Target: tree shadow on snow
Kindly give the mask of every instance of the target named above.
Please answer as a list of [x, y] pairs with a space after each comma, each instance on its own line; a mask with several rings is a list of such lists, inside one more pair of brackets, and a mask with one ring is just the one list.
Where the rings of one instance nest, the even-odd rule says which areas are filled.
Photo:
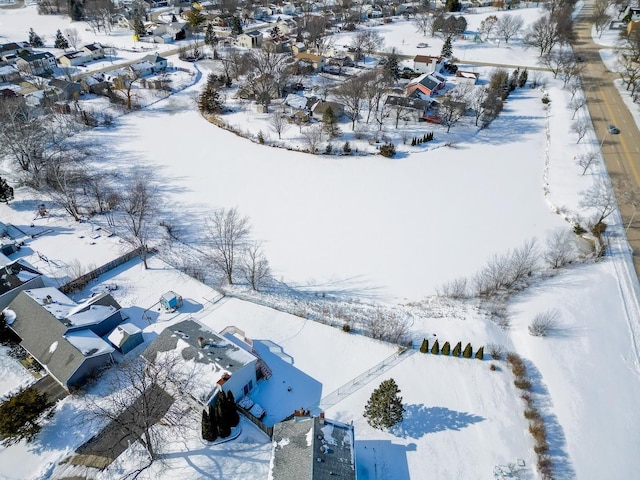
[[425, 435], [442, 431], [451, 430], [459, 431], [471, 425], [485, 420], [483, 417], [464, 412], [459, 412], [451, 410], [445, 407], [427, 407], [423, 405], [410, 404], [405, 406], [405, 412], [403, 421], [391, 430], [392, 433], [403, 438], [420, 438]]

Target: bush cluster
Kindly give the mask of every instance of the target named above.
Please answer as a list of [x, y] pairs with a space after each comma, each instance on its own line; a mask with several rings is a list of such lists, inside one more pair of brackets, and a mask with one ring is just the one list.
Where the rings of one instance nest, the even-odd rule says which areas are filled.
[[[430, 352], [435, 355], [441, 353], [444, 355], [449, 356], [452, 352], [453, 356], [460, 357], [461, 355], [465, 358], [471, 358], [473, 355], [473, 350], [471, 345], [469, 342], [465, 347], [462, 351], [462, 345], [459, 341], [451, 351], [451, 346], [449, 341], [446, 341], [441, 349], [437, 338], [429, 350], [429, 343], [427, 339], [423, 339], [419, 350], [422, 353]], [[477, 351], [474, 358], [482, 360], [484, 357], [484, 347], [482, 346]]]
[[542, 477], [546, 479], [552, 479], [553, 469], [550, 455], [548, 454], [549, 448], [546, 425], [544, 419], [535, 404], [534, 398], [530, 390], [532, 386], [531, 381], [526, 377], [527, 371], [526, 366], [520, 356], [515, 353], [511, 352], [507, 354], [507, 362], [510, 366], [515, 377], [514, 384], [517, 388], [523, 390], [521, 397], [525, 404], [524, 416], [529, 422], [528, 430], [534, 440], [534, 450], [537, 456], [537, 468]]
[[396, 152], [395, 146], [394, 144], [389, 142], [384, 144], [380, 147], [380, 154], [385, 157], [390, 158], [394, 156]]

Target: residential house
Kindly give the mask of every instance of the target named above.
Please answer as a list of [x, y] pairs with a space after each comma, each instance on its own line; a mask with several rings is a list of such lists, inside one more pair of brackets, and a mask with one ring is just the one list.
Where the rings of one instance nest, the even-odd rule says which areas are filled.
[[[167, 24], [159, 24], [152, 32], [153, 41], [156, 43], [171, 43], [174, 41], [182, 40], [190, 36], [190, 30], [188, 22], [172, 22]], [[164, 39], [162, 42], [156, 42], [156, 38]], [[165, 41], [165, 39], [169, 39], [171, 41]]]
[[142, 330], [132, 323], [126, 322], [119, 325], [107, 336], [107, 340], [120, 352], [124, 354], [128, 353], [136, 347], [143, 343], [143, 337]]
[[320, 100], [313, 105], [311, 109], [313, 117], [321, 120], [323, 115], [323, 114], [330, 106], [337, 118], [344, 114], [344, 105], [336, 102], [332, 102]]
[[79, 82], [74, 82], [61, 79], [53, 79], [49, 81], [49, 86], [56, 88], [60, 91], [59, 100], [68, 100], [77, 99], [81, 95], [82, 91], [82, 87]]
[[312, 107], [319, 101], [316, 97], [309, 97], [293, 93], [287, 95], [283, 103], [290, 108], [290, 113], [294, 113], [298, 111], [310, 112]]
[[152, 65], [151, 70], [153, 73], [157, 73], [163, 71], [167, 69], [168, 65], [167, 58], [163, 57], [157, 53], [153, 53], [148, 55], [147, 55], [141, 59], [141, 62], [147, 62]]
[[398, 120], [403, 119], [417, 121], [421, 120], [423, 116], [429, 109], [433, 101], [418, 98], [393, 95], [388, 95], [385, 101], [385, 106], [387, 110], [391, 115], [394, 120]]
[[246, 33], [238, 34], [236, 41], [236, 45], [240, 47], [249, 49], [254, 48], [259, 48], [262, 46], [263, 36], [262, 32], [255, 30]]
[[97, 60], [105, 58], [105, 53], [104, 49], [102, 45], [98, 43], [93, 43], [83, 46], [81, 49], [81, 51], [90, 56], [92, 60]]
[[327, 419], [322, 414], [316, 418], [298, 417], [276, 424], [274, 428], [272, 440], [274, 445], [270, 467], [269, 478], [275, 480], [330, 480], [337, 477], [343, 480], [357, 480], [355, 452], [354, 426]]
[[32, 53], [32, 49], [31, 45], [27, 42], [12, 42], [10, 43], [0, 44], [0, 60], [5, 61], [11, 63], [21, 56], [30, 54]]
[[23, 71], [36, 75], [43, 75], [52, 73], [56, 67], [56, 59], [54, 55], [49, 52], [41, 52], [39, 53], [34, 53], [20, 57], [16, 61], [18, 68]]
[[82, 51], [75, 51], [66, 53], [58, 58], [57, 61], [61, 66], [68, 67], [80, 65], [92, 60], [91, 57]]
[[65, 388], [81, 385], [84, 379], [98, 369], [102, 368], [112, 361], [113, 348], [100, 337], [112, 330], [123, 321], [119, 305], [109, 294], [105, 293], [97, 295], [78, 305], [57, 289], [50, 287], [22, 290], [4, 311], [8, 326], [21, 338], [20, 345]]
[[0, 67], [0, 83], [13, 82], [20, 80], [20, 73], [18, 69], [13, 65], [5, 65]]
[[15, 298], [20, 292], [24, 290], [44, 287], [42, 276], [37, 270], [20, 260], [17, 260], [3, 265], [0, 269], [0, 311], [4, 310]]
[[413, 62], [413, 70], [418, 73], [437, 72], [441, 71], [445, 63], [445, 59], [441, 56], [415, 55]]
[[271, 35], [271, 36], [264, 38], [262, 44], [261, 48], [272, 52], [279, 53], [287, 52], [291, 51], [291, 40], [287, 36], [283, 35]]
[[479, 77], [479, 72], [464, 71], [458, 70], [456, 72], [456, 84], [464, 84], [475, 85]]
[[140, 62], [130, 65], [128, 68], [131, 78], [136, 78], [148, 75], [153, 72], [153, 66], [150, 62], [144, 61], [140, 61]]
[[262, 363], [255, 354], [238, 346], [194, 319], [188, 319], [168, 327], [159, 334], [144, 351], [143, 356], [148, 361], [154, 361], [160, 356], [179, 355], [183, 361], [189, 364], [189, 368], [194, 371], [195, 382], [190, 389], [190, 394], [203, 405], [207, 405], [214, 400], [219, 390], [231, 391], [236, 399], [240, 399], [255, 387], [261, 375]]
[[438, 91], [444, 88], [446, 81], [441, 75], [432, 73], [426, 73], [410, 81], [405, 88], [405, 93], [407, 96], [411, 95], [416, 96], [418, 93], [428, 97], [433, 95]]
[[274, 28], [277, 27], [279, 33], [283, 35], [294, 36], [297, 34], [298, 29], [298, 25], [294, 20], [290, 19], [281, 19], [275, 22]]
[[102, 94], [109, 86], [109, 82], [105, 81], [103, 75], [96, 74], [88, 77], [83, 77], [79, 82], [83, 91], [89, 93], [98, 94]]
[[320, 72], [324, 70], [325, 64], [325, 58], [322, 56], [304, 52], [302, 53], [297, 53], [294, 57], [295, 61], [299, 63], [303, 63], [307, 64], [311, 66], [314, 72]]

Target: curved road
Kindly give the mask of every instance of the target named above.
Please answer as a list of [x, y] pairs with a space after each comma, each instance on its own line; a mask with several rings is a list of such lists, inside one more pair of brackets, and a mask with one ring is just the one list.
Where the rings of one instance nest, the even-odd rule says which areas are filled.
[[[628, 199], [631, 192], [640, 198], [640, 132], [633, 118], [613, 82], [619, 76], [607, 70], [599, 54], [600, 46], [594, 43], [591, 34], [591, 23], [588, 19], [592, 12], [592, 1], [586, 3], [577, 19], [576, 26], [576, 40], [574, 44], [574, 52], [585, 59], [585, 68], [582, 78], [588, 107], [597, 137], [602, 147], [602, 151], [608, 171], [611, 177], [621, 176], [625, 180], [623, 189], [619, 185], [615, 189], [616, 196], [625, 226], [629, 226], [627, 233], [628, 241], [632, 248], [636, 274], [640, 273], [640, 208], [637, 214]], [[620, 129], [620, 135], [609, 134], [608, 127], [611, 123]]]

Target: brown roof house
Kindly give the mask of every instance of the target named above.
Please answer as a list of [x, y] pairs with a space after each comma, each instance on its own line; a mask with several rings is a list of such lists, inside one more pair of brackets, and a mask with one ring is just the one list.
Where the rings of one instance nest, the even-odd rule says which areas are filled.
[[415, 55], [413, 62], [413, 70], [416, 72], [421, 73], [440, 72], [445, 63], [445, 59], [441, 56]]
[[438, 91], [445, 87], [446, 81], [445, 77], [437, 73], [425, 73], [409, 82], [405, 88], [405, 91], [407, 96], [418, 93], [428, 97], [433, 96]]
[[274, 428], [273, 437], [274, 447], [269, 478], [276, 480], [330, 480], [338, 478], [342, 480], [357, 480], [355, 454], [354, 431], [353, 426], [326, 419], [322, 414], [316, 418], [299, 417], [276, 424]]
[[86, 377], [111, 362], [114, 348], [100, 337], [124, 321], [118, 303], [107, 293], [99, 294], [80, 304], [76, 303], [57, 289], [50, 287], [22, 290], [4, 311], [7, 324], [21, 339], [20, 345], [29, 353], [48, 371], [51, 376], [67, 389], [74, 386], [80, 386]]

